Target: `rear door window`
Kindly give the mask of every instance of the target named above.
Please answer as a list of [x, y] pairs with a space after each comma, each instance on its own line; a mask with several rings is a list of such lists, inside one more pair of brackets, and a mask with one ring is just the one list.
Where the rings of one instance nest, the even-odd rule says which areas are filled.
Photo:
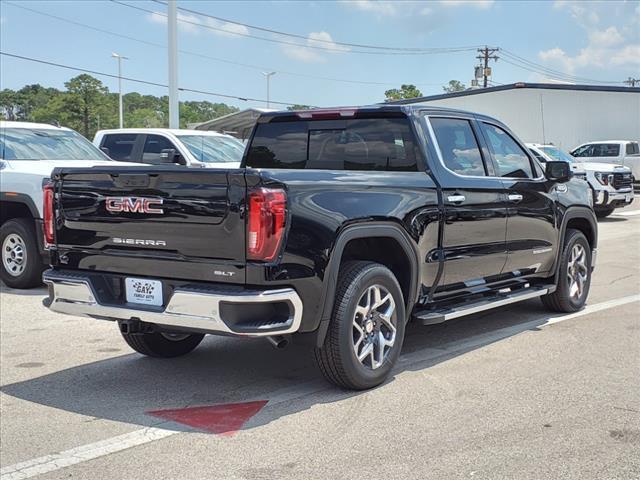
[[444, 118], [435, 117], [429, 120], [433, 129], [444, 164], [451, 171], [460, 175], [473, 176], [486, 176], [487, 172], [483, 161], [478, 143], [469, 121], [464, 119]]
[[110, 158], [120, 161], [136, 161], [132, 157], [133, 152], [138, 135], [136, 134], [106, 134], [103, 139], [101, 147], [108, 149], [108, 154]]
[[407, 118], [378, 118], [374, 119], [290, 121], [263, 123], [258, 125], [247, 155], [246, 166], [256, 168], [318, 169], [369, 171], [417, 171], [416, 153], [412, 134]]
[[615, 157], [619, 156], [620, 152], [620, 144], [597, 144], [593, 147], [595, 147], [595, 154], [592, 156], [599, 157]]

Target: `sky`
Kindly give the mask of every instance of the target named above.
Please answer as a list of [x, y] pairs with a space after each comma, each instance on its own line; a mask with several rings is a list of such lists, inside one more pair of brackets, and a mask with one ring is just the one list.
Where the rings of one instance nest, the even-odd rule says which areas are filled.
[[[603, 2], [455, 0], [422, 2], [418, 1], [392, 2], [368, 0], [340, 1], [179, 1], [179, 87], [258, 100], [248, 101], [192, 92], [180, 92], [180, 100], [207, 100], [241, 107], [265, 107], [266, 79], [262, 72], [277, 72], [271, 77], [270, 99], [274, 101], [317, 106], [358, 105], [383, 101], [385, 90], [413, 83], [426, 95], [443, 93], [442, 86], [454, 78], [468, 85], [474, 74], [478, 46], [499, 47], [497, 62], [491, 61], [493, 84], [558, 80], [572, 83], [621, 82], [630, 77], [640, 78], [640, 1]], [[129, 58], [123, 61], [123, 76], [163, 84], [168, 84], [166, 5], [159, 1], [147, 0], [40, 1], [0, 0], [0, 51], [115, 75], [118, 63], [111, 56], [114, 51]], [[64, 82], [79, 72], [0, 55], [0, 88], [18, 89], [29, 83], [63, 88]], [[123, 81], [123, 90], [158, 95], [167, 94], [167, 88]], [[285, 36], [201, 15], [209, 15], [239, 23], [297, 35]], [[111, 91], [117, 91], [117, 79], [97, 75]]]

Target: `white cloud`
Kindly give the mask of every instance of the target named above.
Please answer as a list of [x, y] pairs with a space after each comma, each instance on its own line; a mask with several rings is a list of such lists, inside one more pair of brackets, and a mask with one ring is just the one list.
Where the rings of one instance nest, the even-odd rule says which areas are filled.
[[596, 47], [611, 47], [617, 45], [624, 42], [624, 39], [615, 26], [611, 26], [606, 29], [601, 31], [595, 30], [589, 34], [590, 43]]
[[[236, 24], [218, 21], [214, 19], [206, 17], [202, 18], [193, 15], [185, 14], [178, 12], [178, 28], [186, 33], [197, 34], [202, 31], [209, 32], [221, 36], [236, 37], [239, 35], [245, 35], [249, 34], [249, 30], [244, 26]], [[155, 12], [149, 15], [148, 18], [151, 22], [166, 25], [167, 23], [167, 15]]]
[[601, 19], [595, 9], [599, 6], [597, 2], [586, 2], [570, 0], [556, 0], [553, 5], [553, 8], [558, 9], [567, 9], [575, 20], [584, 27], [597, 24]]
[[439, 4], [449, 7], [455, 7], [464, 6], [473, 7], [481, 9], [487, 9], [493, 6], [495, 2], [494, 0], [440, 0]]
[[636, 45], [629, 45], [616, 52], [611, 59], [611, 63], [614, 65], [640, 65], [640, 44]]
[[369, 12], [374, 13], [378, 15], [395, 15], [399, 12], [396, 8], [397, 4], [393, 2], [389, 1], [371, 0], [356, 0], [347, 2], [350, 5], [360, 10]]
[[[322, 62], [327, 59], [321, 54], [326, 51], [333, 52], [345, 52], [350, 50], [349, 48], [335, 43], [329, 33], [324, 31], [312, 32], [307, 35], [306, 45], [302, 44], [298, 46], [284, 44], [282, 48], [285, 54], [291, 58], [308, 63], [317, 62]], [[320, 47], [327, 50], [320, 50], [316, 48], [308, 48], [310, 47]]]

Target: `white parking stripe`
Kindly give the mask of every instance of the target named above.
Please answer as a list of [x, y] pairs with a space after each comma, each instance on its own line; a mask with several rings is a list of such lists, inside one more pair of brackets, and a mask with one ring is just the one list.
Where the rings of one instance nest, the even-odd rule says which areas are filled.
[[[174, 435], [181, 432], [177, 430], [169, 430], [157, 427], [148, 427], [101, 441], [5, 467], [0, 470], [0, 480], [22, 480], [118, 452]], [[486, 344], [534, 328], [539, 328], [631, 303], [640, 301], [640, 295], [633, 295], [586, 306], [582, 311], [571, 314], [544, 317], [513, 326], [474, 336], [462, 342], [457, 341], [434, 348], [418, 351], [402, 356], [399, 363], [405, 365], [428, 360]], [[325, 382], [312, 381], [268, 393], [270, 399], [267, 407], [286, 402], [331, 388]]]

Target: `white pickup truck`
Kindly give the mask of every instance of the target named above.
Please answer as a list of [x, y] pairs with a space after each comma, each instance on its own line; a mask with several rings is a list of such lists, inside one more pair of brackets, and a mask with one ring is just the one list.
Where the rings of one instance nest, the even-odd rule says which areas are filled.
[[608, 141], [597, 141], [585, 143], [577, 147], [570, 151], [571, 155], [576, 158], [579, 162], [593, 162], [615, 164], [622, 165], [630, 168], [635, 182], [640, 182], [640, 148], [637, 141]]
[[616, 208], [623, 207], [630, 204], [633, 200], [634, 196], [631, 170], [626, 166], [608, 163], [594, 162], [587, 162], [580, 158], [572, 157], [556, 146], [551, 144], [536, 144], [532, 143], [527, 145], [532, 154], [541, 162], [558, 160], [570, 162], [574, 177], [582, 178], [588, 182], [593, 195], [593, 208], [599, 219], [611, 215]]
[[126, 128], [128, 129], [102, 130], [96, 133], [93, 143], [111, 158], [115, 160], [151, 164], [177, 164], [189, 167], [230, 169], [239, 167], [244, 151], [245, 146], [241, 141], [229, 135], [208, 131], [156, 128]]
[[70, 129], [44, 124], [0, 121], [0, 235], [1, 257], [0, 276], [6, 285], [13, 288], [28, 288], [41, 284], [41, 274], [48, 262], [48, 254], [45, 250], [43, 235], [43, 183], [49, 179], [52, 170], [57, 167], [128, 166], [133, 164], [113, 161], [78, 133]]

